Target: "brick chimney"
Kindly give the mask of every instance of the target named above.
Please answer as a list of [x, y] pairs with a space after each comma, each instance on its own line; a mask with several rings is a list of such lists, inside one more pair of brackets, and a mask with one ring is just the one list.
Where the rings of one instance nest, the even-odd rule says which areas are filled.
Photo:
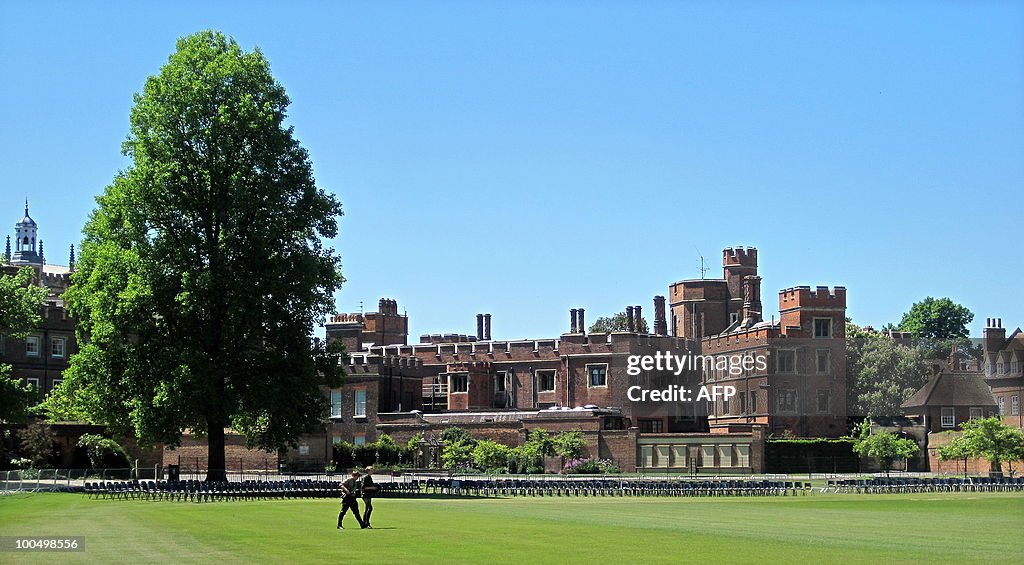
[[653, 330], [656, 335], [662, 336], [667, 335], [668, 331], [666, 317], [666, 300], [664, 296], [659, 295], [654, 297], [654, 325]]
[[636, 331], [636, 326], [634, 316], [634, 308], [631, 306], [627, 306], [625, 310], [626, 311], [627, 331], [632, 333]]
[[484, 333], [483, 340], [487, 341], [491, 341], [491, 314], [487, 312], [484, 316]]
[[570, 333], [578, 333], [577, 314], [578, 310], [574, 308], [570, 309], [571, 325]]
[[484, 314], [480, 313], [476, 315], [476, 336], [478, 340], [483, 340], [484, 332]]

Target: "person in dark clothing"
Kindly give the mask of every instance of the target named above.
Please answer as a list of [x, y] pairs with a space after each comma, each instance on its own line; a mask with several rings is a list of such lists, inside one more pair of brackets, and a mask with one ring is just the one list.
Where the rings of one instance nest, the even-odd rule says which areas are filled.
[[341, 501], [342, 507], [338, 517], [337, 528], [343, 530], [343, 519], [348, 510], [351, 509], [354, 516], [361, 528], [366, 528], [365, 524], [361, 518], [358, 503], [358, 498], [362, 484], [358, 470], [353, 470], [351, 477], [343, 482], [341, 489], [342, 493]]
[[363, 527], [368, 528], [372, 528], [370, 521], [371, 514], [373, 510], [372, 499], [375, 495], [378, 489], [372, 478], [373, 466], [367, 466], [362, 481], [362, 497], [364, 502], [365, 508], [363, 516]]

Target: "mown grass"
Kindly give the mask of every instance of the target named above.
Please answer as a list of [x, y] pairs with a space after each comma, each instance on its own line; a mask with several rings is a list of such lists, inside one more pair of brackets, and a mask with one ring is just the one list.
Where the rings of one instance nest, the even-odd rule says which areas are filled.
[[614, 498], [378, 499], [372, 530], [359, 530], [349, 517], [350, 530], [335, 530], [338, 502], [326, 499], [203, 503], [95, 500], [74, 494], [22, 494], [0, 497], [0, 535], [85, 536], [86, 551], [79, 553], [0, 553], [0, 562], [53, 563], [169, 563], [431, 563], [715, 563], [1016, 563], [1024, 553], [1024, 496], [1018, 493], [952, 493], [911, 495], [825, 495], [761, 498]]

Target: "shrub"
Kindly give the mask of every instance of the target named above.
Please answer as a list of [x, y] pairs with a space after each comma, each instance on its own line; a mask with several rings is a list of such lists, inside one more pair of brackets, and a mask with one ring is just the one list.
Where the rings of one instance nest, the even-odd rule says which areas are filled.
[[502, 444], [489, 440], [482, 440], [477, 443], [472, 452], [472, 459], [475, 467], [489, 473], [500, 472], [504, 472], [508, 467], [508, 460], [509, 448]]
[[96, 434], [84, 434], [78, 439], [77, 446], [85, 448], [92, 469], [113, 468], [121, 468], [130, 466], [129, 458], [126, 452], [115, 440]]
[[587, 458], [585, 459], [573, 459], [565, 463], [563, 467], [562, 473], [567, 474], [612, 474], [621, 473], [621, 469], [610, 460], [594, 458]]
[[469, 468], [472, 464], [473, 460], [473, 450], [475, 446], [470, 442], [461, 440], [445, 442], [442, 453], [442, 465], [444, 469], [455, 471]]
[[582, 430], [571, 430], [562, 432], [555, 436], [553, 440], [554, 450], [557, 455], [567, 459], [577, 459], [582, 458], [586, 449], [586, 443]]
[[332, 460], [336, 469], [347, 469], [352, 468], [355, 464], [353, 455], [354, 447], [351, 443], [341, 441], [333, 443], [333, 455]]

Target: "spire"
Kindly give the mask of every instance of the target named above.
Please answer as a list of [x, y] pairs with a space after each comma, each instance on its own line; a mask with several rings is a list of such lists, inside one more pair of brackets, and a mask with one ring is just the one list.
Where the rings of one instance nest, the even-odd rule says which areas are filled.
[[11, 240], [9, 234], [6, 238], [6, 243], [5, 260], [10, 263], [11, 257]]
[[45, 260], [43, 245], [43, 242], [40, 238], [39, 242], [39, 246], [38, 249], [39, 249], [38, 253], [40, 260]]
[[29, 215], [29, 201], [27, 196], [26, 195], [25, 204], [25, 210], [24, 214], [27, 218]]
[[70, 247], [69, 270], [74, 272], [75, 262], [75, 247], [72, 243]]

